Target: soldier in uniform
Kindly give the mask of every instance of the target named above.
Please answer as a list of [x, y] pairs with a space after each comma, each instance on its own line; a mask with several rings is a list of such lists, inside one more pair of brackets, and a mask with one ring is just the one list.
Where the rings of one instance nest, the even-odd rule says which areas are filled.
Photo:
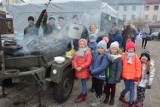
[[39, 28], [41, 24], [41, 22], [43, 18], [43, 16], [46, 11], [47, 10], [43, 10], [40, 15], [37, 21], [36, 22], [35, 24], [34, 21], [34, 17], [33, 16], [29, 16], [28, 18], [28, 22], [29, 24], [24, 30], [24, 34], [25, 36], [23, 37], [34, 36], [32, 35], [37, 36], [38, 36]]

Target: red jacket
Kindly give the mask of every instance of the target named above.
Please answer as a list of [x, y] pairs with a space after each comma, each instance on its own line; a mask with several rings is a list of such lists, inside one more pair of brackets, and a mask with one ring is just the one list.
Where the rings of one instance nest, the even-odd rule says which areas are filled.
[[84, 54], [84, 56], [82, 57], [77, 56], [77, 52], [75, 53], [73, 63], [74, 68], [81, 67], [82, 67], [82, 70], [80, 71], [76, 71], [75, 69], [76, 72], [75, 73], [76, 77], [81, 79], [85, 79], [90, 77], [89, 68], [90, 65], [92, 60], [92, 57], [90, 49], [88, 49]]
[[141, 77], [142, 70], [141, 69], [141, 63], [138, 56], [135, 54], [132, 58], [132, 64], [129, 64], [126, 57], [126, 54], [122, 54], [122, 78], [124, 78], [130, 80], [135, 80], [135, 81]]

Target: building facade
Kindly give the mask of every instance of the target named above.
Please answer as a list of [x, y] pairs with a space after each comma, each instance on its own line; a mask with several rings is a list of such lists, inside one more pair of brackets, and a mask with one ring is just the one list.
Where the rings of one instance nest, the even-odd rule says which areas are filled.
[[[148, 25], [153, 26], [155, 27], [155, 23], [157, 28], [158, 27], [159, 30], [160, 26], [160, 0], [113, 0], [115, 1], [111, 0], [104, 0], [102, 1], [106, 2], [116, 10], [117, 10], [119, 14], [118, 14], [120, 18], [121, 18], [128, 22], [132, 22], [138, 19], [141, 19], [147, 23]], [[158, 24], [159, 22], [159, 27], [157, 26]]]
[[2, 0], [1, 4], [2, 2], [2, 11], [3, 11], [7, 12], [8, 8], [9, 5], [14, 4], [23, 3], [25, 1], [21, 0]]

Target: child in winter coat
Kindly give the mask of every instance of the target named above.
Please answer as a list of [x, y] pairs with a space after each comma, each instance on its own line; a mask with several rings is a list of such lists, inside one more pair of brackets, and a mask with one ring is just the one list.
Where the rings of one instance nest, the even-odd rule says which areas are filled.
[[90, 63], [91, 65], [92, 57], [91, 52], [87, 45], [87, 41], [84, 39], [80, 39], [78, 43], [79, 47], [78, 51], [76, 52], [74, 56], [73, 65], [75, 69], [75, 76], [80, 79], [81, 79], [82, 87], [82, 91], [81, 93], [75, 101], [77, 103], [84, 101], [85, 101], [87, 94], [87, 80], [90, 76], [89, 69]]
[[[106, 78], [106, 84], [105, 89], [106, 97], [104, 101], [104, 102], [106, 105], [109, 101], [109, 105], [113, 105], [114, 104], [114, 100], [116, 87], [116, 83], [119, 83], [120, 81], [121, 74], [122, 68], [122, 61], [120, 53], [119, 44], [116, 40], [115, 42], [112, 42], [110, 46], [110, 50], [109, 48], [111, 55], [112, 58], [113, 56], [113, 60], [111, 61], [114, 61], [110, 64], [109, 69], [109, 77]], [[109, 100], [110, 98], [110, 102]]]
[[97, 53], [92, 61], [92, 63], [90, 67], [90, 71], [93, 79], [93, 87], [95, 90], [96, 96], [92, 103], [91, 104], [92, 107], [96, 107], [99, 103], [100, 105], [100, 102], [102, 98], [102, 89], [104, 80], [106, 79], [105, 72], [109, 62], [108, 60], [104, 55], [104, 54], [107, 49], [106, 42], [103, 40], [101, 41], [97, 44]]
[[[91, 50], [92, 54], [92, 57], [93, 59], [96, 54], [97, 46], [96, 40], [96, 36], [94, 35], [90, 35], [89, 37], [89, 41], [88, 45]], [[94, 92], [93, 83], [90, 90], [92, 92]], [[92, 79], [92, 84], [93, 82], [93, 77]]]
[[149, 52], [145, 51], [143, 53], [142, 51], [140, 58], [142, 65], [142, 76], [140, 80], [138, 81], [137, 88], [137, 98], [134, 103], [136, 103], [134, 104], [138, 107], [143, 107], [143, 102], [145, 98], [145, 90], [147, 89], [151, 89], [151, 85], [153, 81], [155, 73], [154, 61], [150, 59], [150, 55]]
[[97, 46], [96, 39], [95, 35], [90, 35], [89, 37], [89, 41], [88, 46], [91, 50], [92, 56], [93, 58], [96, 54]]
[[[124, 79], [125, 88], [124, 89], [121, 93], [119, 100], [125, 103], [121, 106], [124, 107], [131, 107], [133, 106], [134, 94], [135, 94], [134, 91], [134, 82], [138, 81], [138, 80], [141, 76], [141, 63], [139, 58], [135, 53], [135, 47], [136, 47], [134, 43], [129, 39], [128, 39], [126, 43], [126, 51], [123, 55], [122, 53], [122, 79]], [[125, 97], [125, 96], [128, 91], [130, 91], [129, 100], [129, 102], [126, 102]]]

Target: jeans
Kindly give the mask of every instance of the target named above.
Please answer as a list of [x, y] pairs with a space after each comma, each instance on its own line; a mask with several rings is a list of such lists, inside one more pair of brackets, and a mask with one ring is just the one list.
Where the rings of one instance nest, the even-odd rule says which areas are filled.
[[125, 87], [126, 88], [122, 91], [121, 95], [125, 95], [128, 91], [130, 91], [129, 100], [130, 103], [133, 103], [134, 99], [134, 93], [135, 95], [134, 88], [134, 82], [131, 80], [124, 79]]
[[82, 94], [86, 94], [87, 92], [87, 79], [81, 79], [82, 87]]
[[142, 48], [144, 45], [144, 50], [147, 44], [147, 38], [142, 38]]

